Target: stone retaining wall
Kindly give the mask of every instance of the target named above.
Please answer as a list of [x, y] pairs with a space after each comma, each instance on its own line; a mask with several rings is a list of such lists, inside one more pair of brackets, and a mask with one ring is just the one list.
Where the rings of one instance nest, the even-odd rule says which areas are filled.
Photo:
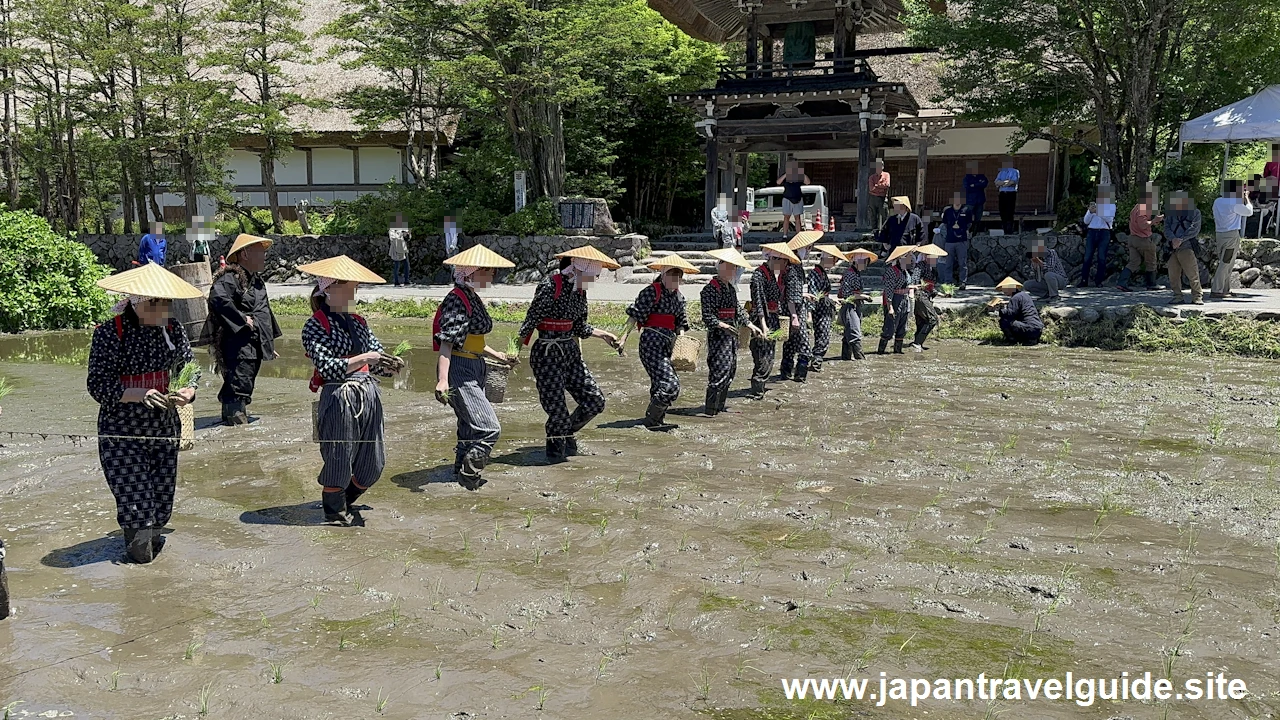
[[[647, 236], [631, 234], [618, 236], [535, 236], [525, 237], [486, 235], [472, 237], [460, 236], [459, 247], [464, 250], [476, 244], [483, 244], [516, 263], [516, 269], [499, 274], [498, 281], [531, 282], [542, 278], [555, 254], [589, 243], [624, 265], [618, 275], [628, 275], [637, 255], [648, 249]], [[271, 282], [288, 282], [304, 279], [296, 270], [297, 265], [341, 254], [347, 255], [388, 279], [392, 278], [392, 265], [388, 254], [389, 238], [385, 236], [289, 236], [266, 235], [275, 241], [268, 252], [265, 276]], [[447, 282], [449, 275], [442, 267], [444, 248], [442, 236], [415, 237], [408, 243], [412, 282]], [[89, 247], [101, 262], [117, 270], [128, 269], [137, 256], [140, 235], [81, 235], [78, 239]], [[167, 257], [170, 265], [183, 263], [189, 257], [190, 243], [185, 235], [167, 238]], [[225, 255], [236, 236], [219, 234], [210, 245], [213, 259]]]

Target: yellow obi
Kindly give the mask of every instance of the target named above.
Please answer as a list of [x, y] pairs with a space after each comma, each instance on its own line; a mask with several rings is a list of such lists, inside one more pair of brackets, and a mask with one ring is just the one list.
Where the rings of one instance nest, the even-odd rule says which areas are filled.
[[455, 347], [451, 355], [471, 359], [481, 359], [486, 345], [486, 335], [478, 334], [468, 334], [460, 350]]

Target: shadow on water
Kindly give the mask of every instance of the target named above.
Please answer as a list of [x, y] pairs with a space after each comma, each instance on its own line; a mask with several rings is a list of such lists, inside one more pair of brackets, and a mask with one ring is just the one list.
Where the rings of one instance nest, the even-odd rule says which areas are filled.
[[242, 512], [239, 519], [243, 524], [300, 526], [324, 525], [324, 513], [319, 500], [291, 505], [277, 506]]
[[449, 484], [458, 482], [453, 470], [452, 464], [436, 466], [432, 468], [397, 474], [391, 477], [391, 482], [400, 487], [413, 492], [424, 492], [425, 486], [432, 484]]
[[[113, 564], [125, 564], [129, 562], [125, 556], [125, 545], [122, 531], [116, 530], [103, 537], [85, 541], [68, 547], [53, 550], [40, 559], [41, 564], [48, 567], [64, 569], [82, 567], [98, 563], [109, 562]], [[162, 533], [167, 534], [173, 532], [171, 528], [162, 529]]]
[[490, 464], [499, 463], [518, 467], [537, 466], [546, 466], [552, 464], [546, 461], [545, 446], [530, 445], [517, 448], [505, 454], [491, 457]]

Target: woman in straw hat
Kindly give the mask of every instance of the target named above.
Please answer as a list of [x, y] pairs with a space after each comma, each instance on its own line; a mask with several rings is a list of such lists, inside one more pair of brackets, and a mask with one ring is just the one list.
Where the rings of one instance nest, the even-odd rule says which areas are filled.
[[707, 331], [707, 351], [708, 381], [704, 409], [705, 415], [714, 416], [724, 410], [730, 386], [736, 374], [738, 342], [737, 328], [741, 326], [749, 327], [754, 338], [764, 335], [760, 329], [751, 323], [738, 300], [736, 288], [744, 269], [750, 268], [750, 263], [734, 247], [709, 251], [708, 254], [717, 259], [717, 275], [702, 290], [700, 295], [702, 318]]
[[903, 245], [895, 248], [889, 256], [883, 278], [883, 301], [884, 320], [877, 354], [883, 355], [890, 339], [894, 340], [894, 354], [902, 354], [909, 314], [909, 288], [911, 281], [908, 271], [912, 264], [912, 257], [916, 246]]
[[176, 483], [180, 423], [175, 407], [193, 402], [200, 374], [198, 369], [184, 387], [172, 388], [170, 379], [195, 358], [182, 324], [172, 321], [171, 300], [202, 298], [203, 292], [172, 273], [151, 263], [99, 280], [99, 287], [125, 295], [114, 308], [115, 316], [95, 329], [90, 347], [87, 391], [100, 406], [97, 427], [100, 462], [107, 482], [116, 500], [118, 526], [123, 530], [128, 558], [139, 563], [149, 563], [163, 546], [162, 529], [171, 517]]
[[864, 293], [862, 273], [870, 262], [878, 257], [874, 252], [863, 249], [855, 249], [846, 257], [850, 264], [843, 275], [838, 295], [842, 302], [840, 308], [840, 319], [843, 326], [842, 349], [841, 356], [843, 360], [858, 359], [865, 360], [862, 346], [861, 315], [864, 301], [869, 298]]
[[218, 398], [222, 404], [222, 421], [230, 425], [248, 423], [247, 407], [250, 403], [261, 363], [278, 357], [273, 342], [283, 334], [270, 307], [264, 280], [260, 274], [265, 266], [266, 251], [273, 242], [269, 239], [241, 233], [236, 239], [227, 255], [227, 264], [214, 276], [208, 299], [209, 313], [214, 322], [211, 350], [216, 366], [224, 379]]
[[354, 502], [379, 479], [385, 466], [383, 410], [378, 382], [372, 375], [401, 370], [404, 361], [386, 354], [382, 345], [361, 316], [352, 312], [359, 283], [384, 284], [385, 280], [345, 255], [298, 266], [297, 270], [317, 277], [317, 285], [310, 298], [314, 314], [302, 327], [302, 344], [314, 367], [310, 390], [320, 393], [316, 431], [324, 464], [319, 476], [325, 521], [341, 525], [364, 524]]
[[[790, 249], [785, 242], [761, 245], [764, 262], [753, 274], [750, 284], [751, 308], [749, 315], [764, 334], [780, 330], [780, 310], [786, 291], [785, 283], [791, 264], [800, 262], [798, 257]], [[776, 341], [762, 336], [751, 339], [751, 350], [753, 361], [753, 370], [751, 378], [752, 396], [757, 399], [763, 399], [766, 389], [766, 383], [772, 371], [776, 349]]]
[[454, 470], [463, 486], [474, 491], [483, 483], [481, 475], [500, 436], [501, 427], [494, 409], [485, 394], [487, 375], [486, 357], [513, 366], [519, 364], [519, 357], [494, 350], [486, 344], [486, 335], [492, 331], [493, 321], [477, 291], [492, 285], [497, 269], [515, 267], [512, 262], [482, 245], [476, 245], [443, 261], [453, 267], [454, 287], [439, 305], [433, 326], [434, 348], [440, 352], [437, 371], [436, 399], [455, 409], [458, 440], [455, 452]]
[[785, 282], [786, 294], [785, 298], [790, 314], [790, 332], [783, 346], [780, 374], [783, 379], [805, 382], [809, 368], [811, 349], [808, 327], [809, 319], [813, 309], [813, 296], [810, 291], [808, 277], [803, 265], [812, 245], [823, 235], [821, 230], [798, 232], [787, 245], [801, 262], [795, 272], [787, 271]]
[[1028, 345], [1035, 345], [1039, 343], [1044, 329], [1044, 324], [1029, 293], [1024, 290], [1022, 284], [1010, 277], [1007, 277], [996, 286], [1007, 299], [999, 298], [993, 301], [992, 305], [998, 309], [1000, 327], [1007, 341]]
[[937, 286], [939, 282], [939, 274], [937, 266], [938, 258], [946, 255], [946, 251], [934, 244], [928, 244], [917, 247], [917, 260], [912, 274], [911, 283], [915, 298], [914, 316], [916, 329], [912, 346], [913, 352], [923, 352], [924, 342], [939, 322], [938, 314], [932, 302], [937, 293]]
[[[596, 248], [588, 245], [558, 254], [559, 271], [538, 285], [518, 335], [523, 344], [528, 344], [534, 331], [538, 331], [538, 339], [532, 347], [529, 362], [534, 375], [540, 402], [546, 414], [546, 454], [548, 461], [557, 461], [578, 454], [576, 433], [605, 408], [605, 398], [583, 360], [580, 342], [581, 338], [598, 337], [617, 350], [618, 338], [611, 333], [591, 326], [588, 321], [587, 287], [605, 268], [616, 269], [621, 266]], [[577, 404], [573, 414], [569, 413], [565, 397], [567, 391]]]
[[813, 304], [812, 314], [814, 331], [812, 358], [808, 368], [815, 372], [820, 372], [827, 351], [829, 347], [831, 330], [836, 311], [836, 303], [831, 299], [832, 285], [828, 275], [838, 262], [847, 258], [835, 245], [818, 245], [814, 248], [822, 253], [817, 264], [808, 273], [808, 286]]
[[677, 255], [673, 254], [649, 264], [650, 268], [660, 272], [659, 279], [641, 290], [636, 299], [626, 310], [629, 318], [623, 341], [635, 325], [642, 328], [639, 347], [640, 360], [650, 379], [650, 402], [645, 414], [644, 425], [651, 430], [670, 429], [663, 421], [667, 410], [677, 399], [681, 390], [680, 383], [671, 362], [675, 338], [689, 329], [685, 300], [679, 289], [683, 274], [696, 274], [697, 269]]

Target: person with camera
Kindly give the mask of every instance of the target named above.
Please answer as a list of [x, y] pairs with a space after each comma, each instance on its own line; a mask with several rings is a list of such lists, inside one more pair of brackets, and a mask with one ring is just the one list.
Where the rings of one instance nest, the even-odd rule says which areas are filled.
[[1238, 179], [1229, 179], [1224, 182], [1223, 196], [1214, 201], [1213, 208], [1216, 236], [1215, 252], [1217, 261], [1217, 267], [1212, 279], [1210, 296], [1215, 299], [1223, 299], [1231, 295], [1230, 288], [1234, 262], [1239, 251], [1243, 225], [1243, 218], [1252, 216], [1254, 212], [1248, 190], [1243, 187], [1243, 182]]
[[1139, 203], [1132, 209], [1129, 221], [1128, 262], [1117, 284], [1119, 290], [1130, 293], [1129, 281], [1135, 271], [1143, 266], [1146, 289], [1151, 290], [1156, 289], [1156, 242], [1153, 237], [1154, 226], [1163, 223], [1164, 216], [1156, 213], [1159, 191], [1152, 185], [1148, 184]]
[[1107, 257], [1117, 208], [1113, 200], [1110, 186], [1099, 184], [1096, 200], [1088, 206], [1084, 219], [1087, 229], [1083, 266], [1081, 272], [1081, 287], [1088, 287], [1090, 270], [1096, 256], [1095, 287], [1101, 287], [1107, 275]]

